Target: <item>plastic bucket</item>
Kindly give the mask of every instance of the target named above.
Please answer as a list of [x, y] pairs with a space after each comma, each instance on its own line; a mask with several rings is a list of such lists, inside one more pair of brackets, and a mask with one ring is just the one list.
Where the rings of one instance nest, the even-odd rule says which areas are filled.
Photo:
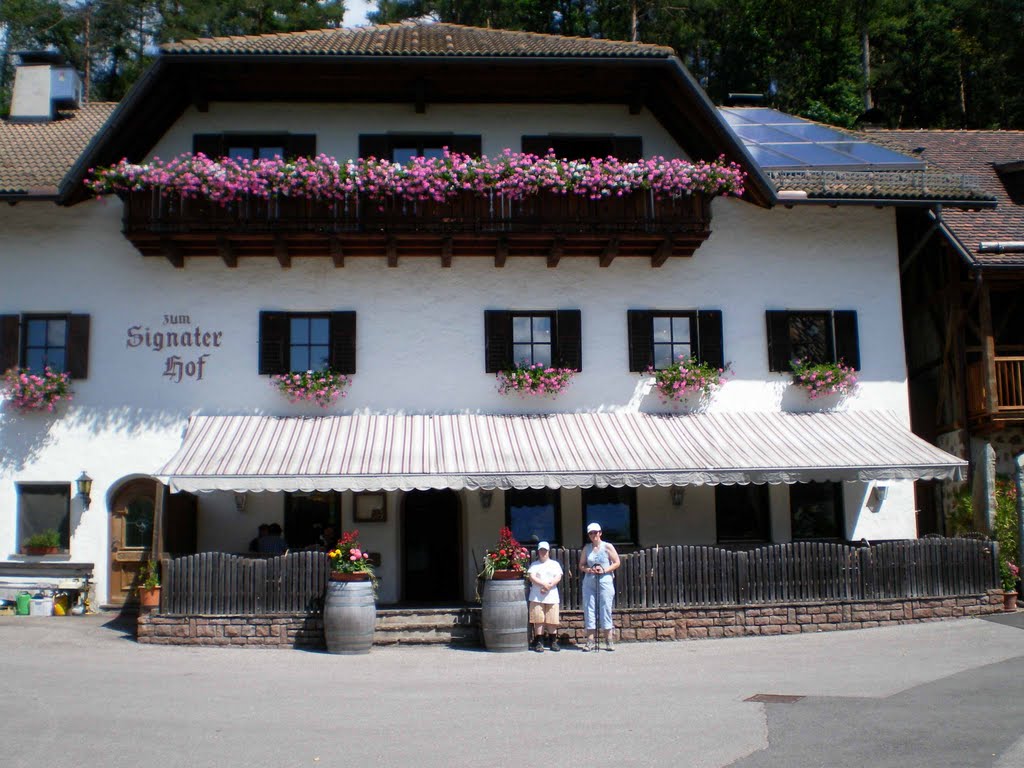
[[29, 616], [51, 616], [53, 613], [53, 597], [35, 597], [31, 598]]
[[53, 614], [56, 616], [64, 616], [68, 614], [69, 610], [69, 598], [66, 592], [59, 592], [55, 594], [53, 601]]
[[21, 592], [16, 597], [16, 615], [25, 616], [30, 615], [30, 607], [31, 595], [27, 592]]

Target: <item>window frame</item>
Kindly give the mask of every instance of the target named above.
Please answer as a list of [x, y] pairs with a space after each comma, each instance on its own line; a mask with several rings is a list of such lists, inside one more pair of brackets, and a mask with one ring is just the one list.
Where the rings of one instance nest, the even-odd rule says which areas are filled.
[[689, 317], [691, 328], [691, 352], [699, 361], [720, 369], [725, 369], [723, 312], [718, 309], [691, 308], [687, 309], [631, 309], [627, 311], [627, 327], [629, 371], [645, 374], [655, 364], [654, 317]]
[[91, 316], [87, 314], [78, 314], [71, 312], [48, 312], [40, 313], [0, 314], [0, 373], [16, 367], [25, 368], [28, 336], [27, 323], [32, 320], [48, 320], [61, 319], [65, 321], [65, 335], [64, 346], [65, 354], [64, 365], [60, 372], [67, 373], [72, 380], [86, 379], [88, 374]]
[[201, 133], [193, 134], [193, 154], [203, 153], [208, 157], [215, 159], [227, 156], [229, 147], [246, 147], [254, 149], [254, 160], [260, 147], [281, 147], [283, 151], [282, 160], [297, 157], [314, 157], [316, 153], [316, 134], [302, 134], [287, 132], [240, 132], [226, 131], [217, 133]]
[[513, 343], [513, 317], [528, 315], [534, 316], [549, 315], [553, 316], [552, 335], [552, 367], [565, 368], [578, 372], [583, 370], [582, 359], [582, 317], [580, 309], [556, 310], [541, 310], [501, 309], [503, 310], [484, 310], [484, 360], [486, 373], [497, 373], [515, 367]]
[[[526, 489], [510, 489], [504, 492], [505, 508], [505, 525], [515, 534], [512, 517], [513, 500], [516, 495], [546, 495], [550, 500], [553, 509], [552, 516], [553, 537], [547, 539], [552, 548], [562, 547], [562, 530], [561, 493], [560, 489], [542, 488], [538, 489], [528, 488]], [[534, 548], [541, 539], [536, 542], [519, 540], [526, 548]], [[519, 506], [526, 506], [524, 503]]]
[[[64, 334], [63, 345], [59, 347], [55, 345], [51, 347], [48, 343], [43, 345], [44, 353], [44, 367], [46, 367], [46, 361], [45, 352], [51, 349], [62, 349], [64, 359], [63, 364], [59, 369], [51, 365], [52, 369], [59, 372], [66, 372], [68, 368], [68, 350], [70, 338], [70, 319], [67, 313], [27, 313], [22, 316], [21, 324], [22, 324], [19, 354], [20, 367], [29, 369], [28, 360], [30, 349], [39, 349], [38, 345], [30, 345], [30, 324], [37, 322], [43, 322], [47, 324], [44, 334], [48, 335], [49, 322], [60, 321], [64, 323]], [[30, 369], [33, 373], [42, 374], [43, 370]]]
[[[331, 317], [329, 312], [300, 312], [298, 313], [288, 313], [289, 337], [287, 342], [286, 355], [290, 369], [288, 373], [299, 373], [304, 372], [295, 368], [291, 364], [296, 347], [305, 347], [307, 360], [310, 364], [302, 370], [309, 371], [316, 371], [331, 370]], [[312, 344], [312, 329], [310, 320], [327, 320], [327, 337], [324, 344]], [[324, 367], [312, 368], [312, 350], [316, 347], [326, 347], [327, 357]], [[303, 320], [307, 322], [307, 335], [305, 344], [296, 341], [293, 332], [293, 325], [296, 320]]]
[[[637, 501], [637, 489], [629, 486], [617, 488], [610, 486], [602, 488], [593, 486], [581, 489], [581, 509], [584, 527], [595, 520], [587, 511], [588, 505], [588, 496], [612, 493], [618, 494], [624, 493], [628, 496], [629, 516], [629, 521], [631, 540], [614, 540], [605, 536], [607, 528], [604, 522], [600, 520], [595, 521], [602, 525], [604, 533], [601, 539], [616, 546], [635, 547], [640, 547], [638, 526]], [[588, 540], [584, 529], [583, 538], [586, 543]], [[610, 503], [608, 502], [595, 502], [599, 503]]]
[[821, 315], [825, 317], [826, 341], [828, 359], [813, 362], [836, 363], [842, 360], [844, 364], [856, 370], [861, 370], [861, 361], [857, 310], [813, 309], [786, 309], [784, 310], [766, 310], [768, 363], [770, 372], [791, 373], [790, 363], [793, 358], [790, 320], [795, 317], [806, 317]]
[[[690, 348], [690, 356], [699, 356], [700, 345], [699, 340], [699, 329], [696, 310], [682, 311], [661, 311], [655, 310], [651, 312], [652, 364], [654, 370], [665, 370], [657, 366], [658, 357], [657, 352], [659, 346], [670, 346], [670, 364], [676, 361], [678, 356], [674, 355], [674, 348], [681, 345], [673, 341], [667, 343], [657, 341], [654, 325], [656, 319], [667, 319], [671, 320], [684, 319], [689, 320], [689, 340], [686, 345]], [[670, 332], [674, 338], [674, 328]], [[670, 323], [670, 330], [674, 324]]]
[[[530, 359], [526, 364], [531, 366], [536, 364], [535, 347], [548, 347], [550, 364], [552, 367], [556, 360], [556, 332], [557, 320], [555, 311], [510, 311], [512, 354], [512, 362], [514, 366], [522, 365], [525, 361], [518, 359], [515, 350], [517, 346], [530, 346]], [[550, 325], [549, 334], [549, 341], [545, 342], [534, 341], [535, 330], [533, 321], [537, 319], [547, 319]], [[530, 342], [517, 341], [515, 335], [516, 319], [530, 319]]]
[[[772, 542], [772, 520], [770, 487], [767, 483], [763, 484], [737, 484], [730, 485], [722, 484], [715, 485], [715, 534], [717, 543], [727, 545], [763, 544]], [[764, 533], [764, 537], [759, 536], [722, 536], [722, 517], [724, 505], [720, 499], [720, 494], [731, 493], [740, 488], [749, 493], [752, 488], [763, 497], [763, 520], [757, 520], [758, 534]], [[749, 512], [758, 511], [748, 507]]]
[[17, 500], [16, 505], [16, 549], [20, 552], [23, 546], [22, 542], [35, 533], [40, 532], [54, 526], [43, 526], [28, 532], [23, 527], [24, 516], [23, 497], [26, 493], [35, 491], [38, 495], [42, 495], [40, 491], [47, 489], [59, 489], [64, 499], [64, 509], [61, 513], [62, 519], [60, 524], [56, 527], [61, 536], [61, 544], [59, 550], [61, 554], [68, 554], [70, 550], [71, 526], [71, 502], [72, 494], [71, 483], [53, 482], [31, 482], [15, 482]]
[[[555, 134], [525, 135], [521, 136], [521, 148], [523, 152], [544, 157], [549, 149], [554, 150], [556, 157], [572, 160], [589, 160], [593, 157], [603, 158], [612, 156], [625, 162], [637, 161], [643, 157], [643, 137], [638, 135], [624, 136], [609, 134], [586, 133], [572, 134]], [[599, 143], [607, 142], [607, 151], [599, 152], [593, 151], [581, 153], [577, 150], [568, 148], [575, 144]]]
[[351, 310], [339, 311], [312, 311], [295, 312], [280, 310], [264, 310], [259, 313], [258, 340], [259, 357], [258, 368], [259, 375], [280, 375], [296, 372], [291, 370], [291, 319], [328, 317], [329, 321], [328, 336], [328, 365], [326, 370], [347, 375], [356, 374], [357, 352], [357, 313]]
[[427, 149], [442, 149], [447, 146], [450, 152], [465, 154], [477, 157], [482, 154], [482, 136], [478, 134], [460, 134], [444, 132], [398, 132], [394, 133], [370, 134], [360, 134], [358, 139], [359, 145], [359, 157], [364, 158], [372, 157], [394, 161], [394, 150], [414, 147], [419, 156]]
[[[846, 526], [843, 486], [842, 482], [822, 481], [820, 482], [796, 483], [789, 486], [790, 528], [792, 541], [798, 541], [846, 542]], [[825, 489], [831, 486], [834, 521], [836, 530], [836, 536], [825, 536], [817, 535], [809, 537], [797, 537], [796, 528], [794, 524], [798, 505], [817, 502], [797, 498], [800, 492], [806, 491], [813, 487]]]

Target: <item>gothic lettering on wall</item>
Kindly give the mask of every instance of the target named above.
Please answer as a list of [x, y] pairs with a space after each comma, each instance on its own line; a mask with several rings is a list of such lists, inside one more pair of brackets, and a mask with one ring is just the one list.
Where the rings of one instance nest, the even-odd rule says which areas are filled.
[[127, 329], [126, 347], [130, 349], [144, 349], [165, 355], [162, 374], [168, 381], [178, 384], [187, 381], [203, 381], [211, 353], [222, 346], [223, 331], [212, 331], [193, 323], [189, 315], [177, 314], [164, 314], [160, 330], [142, 324], [132, 325]]

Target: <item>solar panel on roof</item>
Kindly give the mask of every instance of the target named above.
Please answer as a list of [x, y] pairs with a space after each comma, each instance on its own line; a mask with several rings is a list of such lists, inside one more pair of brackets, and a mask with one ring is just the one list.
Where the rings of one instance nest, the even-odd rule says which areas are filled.
[[926, 168], [923, 161], [885, 148], [838, 129], [781, 112], [775, 109], [762, 107], [751, 108], [731, 107], [719, 109], [725, 121], [761, 166], [766, 169], [809, 170], [872, 170], [876, 169], [897, 170], [917, 170]]

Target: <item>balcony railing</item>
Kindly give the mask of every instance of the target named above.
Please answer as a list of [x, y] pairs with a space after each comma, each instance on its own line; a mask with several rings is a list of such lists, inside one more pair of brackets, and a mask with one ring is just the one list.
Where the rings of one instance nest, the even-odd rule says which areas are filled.
[[594, 200], [575, 195], [544, 194], [517, 200], [466, 193], [449, 202], [372, 201], [357, 196], [337, 201], [284, 198], [244, 198], [224, 205], [206, 200], [188, 199], [151, 190], [126, 194], [123, 221], [124, 234], [144, 255], [163, 256], [182, 263], [185, 256], [219, 256], [230, 264], [240, 256], [329, 256], [337, 261], [348, 256], [388, 256], [389, 261], [408, 256], [490, 256], [501, 265], [508, 256], [545, 256], [553, 267], [561, 257], [586, 256], [599, 258], [604, 266], [616, 257], [645, 257], [658, 267], [670, 256], [689, 256], [710, 234], [710, 198], [703, 194], [660, 200], [647, 192]]
[[[989, 385], [983, 360], [967, 364], [967, 387], [968, 415], [973, 420], [994, 420], [998, 421], [1019, 420], [1024, 421], [1024, 356], [998, 356], [994, 359], [995, 375], [993, 384]], [[990, 385], [994, 402], [989, 403], [989, 395]]]

